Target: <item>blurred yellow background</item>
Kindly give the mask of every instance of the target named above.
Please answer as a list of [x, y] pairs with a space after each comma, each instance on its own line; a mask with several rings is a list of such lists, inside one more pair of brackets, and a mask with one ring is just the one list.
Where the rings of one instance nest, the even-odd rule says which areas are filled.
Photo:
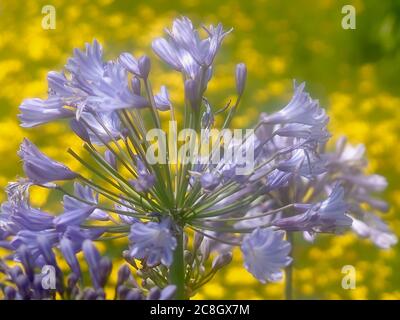
[[[79, 166], [65, 152], [68, 146], [77, 146], [81, 143], [71, 136], [65, 124], [56, 123], [29, 130], [20, 129], [16, 116], [19, 104], [26, 97], [46, 97], [46, 73], [51, 70], [60, 70], [75, 47], [81, 47], [95, 38], [103, 44], [106, 58], [116, 58], [120, 52], [128, 51], [136, 55], [146, 52], [153, 58], [152, 80], [156, 85], [165, 84], [172, 91], [172, 101], [179, 105], [181, 85], [179, 75], [169, 70], [157, 60], [150, 48], [151, 40], [163, 33], [163, 28], [171, 25], [172, 19], [181, 14], [186, 15], [198, 24], [223, 23], [226, 28], [234, 26], [234, 32], [225, 40], [208, 93], [214, 104], [222, 106], [234, 92], [234, 64], [244, 61], [248, 67], [247, 89], [236, 120], [236, 126], [244, 127], [255, 122], [260, 111], [274, 110], [284, 105], [290, 98], [292, 91], [292, 80], [305, 81], [312, 96], [318, 98], [331, 116], [330, 130], [336, 137], [346, 133], [351, 143], [363, 143], [367, 146], [370, 170], [386, 176], [390, 183], [384, 198], [391, 204], [391, 209], [385, 217], [396, 233], [400, 235], [400, 153], [397, 145], [400, 140], [400, 96], [397, 79], [400, 72], [400, 1], [346, 1], [326, 0], [276, 1], [270, 0], [238, 1], [193, 0], [171, 1], [152, 0], [144, 1], [83, 0], [71, 1], [62, 0], [28, 1], [0, 0], [0, 184], [2, 188], [22, 172], [16, 152], [23, 136], [29, 137], [51, 156], [79, 171]], [[387, 251], [379, 250], [367, 241], [350, 234], [342, 236], [319, 236], [314, 246], [299, 239], [295, 251], [294, 298], [313, 299], [400, 299], [400, 258], [397, 246]], [[242, 268], [238, 253], [234, 262], [198, 293], [195, 298], [226, 299], [281, 299], [283, 295], [283, 284], [260, 285]], [[342, 265], [355, 265], [357, 272], [357, 287], [354, 291], [341, 289]], [[356, 30], [345, 30], [341, 27], [342, 7], [346, 4], [353, 4], [357, 12]], [[42, 29], [42, 6], [51, 4], [56, 8], [56, 30]], [[35, 192], [33, 201], [39, 205], [52, 201], [54, 195]]]

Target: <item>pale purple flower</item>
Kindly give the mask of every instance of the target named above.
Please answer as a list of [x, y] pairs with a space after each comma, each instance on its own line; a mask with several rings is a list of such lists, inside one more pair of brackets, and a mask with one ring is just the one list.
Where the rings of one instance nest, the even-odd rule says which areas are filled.
[[245, 236], [242, 243], [241, 249], [244, 256], [244, 266], [251, 274], [261, 282], [264, 283], [268, 281], [274, 282], [282, 279], [282, 269], [289, 265], [293, 259], [288, 256], [291, 250], [291, 246], [290, 243], [284, 240], [284, 231], [274, 231], [269, 228], [263, 229], [257, 228], [252, 233]]
[[[209, 37], [206, 41], [203, 40], [200, 45], [202, 51], [206, 50], [205, 63], [207, 65], [211, 65], [213, 62], [215, 57], [218, 52], [223, 41], [226, 36], [232, 32], [233, 28], [228, 30], [224, 30], [222, 24], [220, 23], [216, 26], [211, 25], [208, 27], [203, 26], [207, 33]], [[203, 45], [205, 41], [206, 45]]]
[[141, 83], [139, 78], [135, 76], [133, 76], [131, 80], [131, 86], [133, 93], [137, 94], [135, 95], [140, 95], [141, 93]]
[[372, 192], [381, 192], [386, 189], [386, 188], [388, 184], [386, 178], [380, 175], [376, 174], [368, 175], [361, 174], [357, 175], [344, 175], [342, 178], [349, 181], [354, 184], [358, 186], [366, 189]]
[[97, 289], [102, 288], [107, 280], [108, 277], [111, 271], [112, 266], [111, 262], [107, 257], [101, 257], [99, 252], [90, 240], [85, 240], [82, 245], [82, 249], [89, 268], [89, 272], [94, 286]]
[[59, 97], [50, 97], [45, 100], [37, 98], [29, 99], [23, 101], [19, 108], [21, 112], [18, 116], [22, 127], [32, 127], [56, 120], [66, 118], [70, 118], [74, 116], [74, 112], [63, 107], [65, 105]]
[[[49, 91], [49, 96], [47, 100], [35, 99], [29, 99], [24, 101], [20, 107], [21, 113], [19, 116], [23, 126], [30, 127], [46, 123], [58, 119], [66, 118], [75, 116], [79, 120], [84, 112], [110, 112], [114, 110], [125, 108], [143, 108], [149, 106], [149, 102], [143, 97], [133, 92], [129, 87], [129, 81], [127, 71], [119, 62], [110, 61], [105, 64], [102, 57], [102, 48], [95, 39], [92, 44], [86, 44], [86, 49], [84, 52], [78, 49], [74, 49], [74, 56], [69, 59], [65, 67], [69, 74], [67, 78], [63, 73], [51, 72], [48, 75]], [[147, 72], [149, 67], [148, 59], [141, 59], [142, 69]], [[77, 128], [76, 123], [74, 128]]]
[[288, 231], [306, 231], [310, 233], [319, 232], [339, 232], [346, 228], [351, 227], [352, 223], [352, 219], [346, 214], [348, 209], [347, 205], [344, 199], [344, 188], [338, 185], [336, 185], [326, 200], [323, 201], [314, 205], [308, 210], [305, 213], [289, 217], [276, 220], [273, 225]]
[[380, 248], [384, 249], [388, 249], [398, 243], [398, 237], [391, 231], [386, 223], [377, 216], [371, 213], [367, 213], [363, 215], [362, 219], [357, 219], [353, 217], [353, 221], [352, 228], [359, 236], [365, 238], [369, 238], [374, 244]]
[[324, 124], [329, 120], [324, 109], [320, 108], [318, 100], [313, 100], [308, 93], [304, 91], [305, 83], [303, 83], [296, 87], [295, 88], [295, 92], [293, 97], [289, 104], [281, 110], [277, 112], [270, 115], [266, 115], [263, 119], [263, 123], [270, 124], [279, 124], [296, 123], [308, 125], [319, 125]]
[[186, 16], [179, 19], [175, 19], [171, 30], [167, 30], [167, 32], [173, 42], [176, 46], [189, 52], [196, 62], [200, 65], [211, 65], [218, 50], [224, 38], [230, 31], [225, 32], [221, 24], [216, 27], [212, 26], [205, 28], [209, 37], [203, 40], [199, 36], [198, 31], [193, 26], [191, 21]]
[[131, 215], [137, 213], [132, 207], [132, 204], [129, 204], [126, 200], [120, 199], [120, 203], [116, 203], [115, 205], [115, 209], [119, 211], [119, 217], [121, 221], [127, 224], [132, 224], [140, 221], [136, 218]]
[[20, 202], [12, 206], [11, 210], [12, 212], [9, 218], [17, 227], [20, 230], [24, 230], [39, 231], [49, 229], [53, 227], [54, 216], [40, 210], [32, 207], [25, 201], [20, 201]]
[[146, 79], [148, 76], [150, 69], [150, 62], [149, 58], [145, 55], [139, 58], [140, 59], [136, 59], [129, 53], [122, 53], [119, 58], [119, 59], [124, 67], [130, 72], [138, 77]]
[[74, 172], [64, 165], [51, 159], [41, 152], [39, 150], [35, 145], [25, 138], [22, 143], [19, 150], [18, 154], [23, 161], [23, 167], [25, 172], [28, 177], [33, 183], [40, 184], [47, 184], [45, 183], [61, 180], [70, 180], [75, 178], [79, 175]]
[[88, 229], [82, 228], [76, 225], [70, 225], [66, 227], [66, 229], [62, 231], [62, 238], [65, 238], [70, 240], [73, 248], [75, 252], [77, 252], [81, 250], [82, 244], [85, 240], [89, 239], [90, 240], [95, 240], [99, 238], [106, 230], [106, 228], [99, 228], [101, 227], [94, 228], [90, 228]]
[[138, 157], [136, 157], [137, 161], [137, 172], [138, 176], [137, 179], [133, 179], [129, 181], [130, 183], [136, 191], [141, 192], [145, 192], [147, 191], [154, 186], [155, 182], [155, 177], [151, 172], [150, 174], [142, 160]]
[[288, 172], [300, 175], [305, 177], [309, 177], [316, 176], [322, 174], [326, 172], [326, 163], [323, 159], [316, 156], [302, 149], [297, 149], [288, 160], [281, 161], [277, 166], [277, 169], [284, 172]]
[[296, 138], [303, 139], [309, 142], [313, 142], [322, 143], [326, 142], [330, 137], [330, 135], [326, 128], [326, 124], [315, 125], [311, 126], [297, 123], [291, 123], [293, 124], [288, 124], [281, 127], [277, 129], [274, 133], [280, 136], [285, 137], [291, 137]]
[[96, 207], [92, 206], [85, 206], [79, 208], [67, 211], [66, 211], [60, 215], [54, 218], [54, 224], [58, 231], [59, 230], [64, 230], [66, 227], [71, 226], [77, 226], [79, 225], [87, 219], [92, 214]]
[[149, 102], [144, 97], [134, 94], [129, 87], [128, 76], [125, 68], [119, 64], [111, 61], [105, 66], [104, 75], [102, 78], [98, 79], [95, 85], [91, 85], [91, 92], [87, 99], [88, 104], [93, 110], [110, 111], [126, 108], [143, 108], [149, 106]]
[[172, 107], [172, 103], [171, 103], [169, 94], [167, 89], [166, 86], [161, 86], [160, 91], [159, 93], [154, 96], [155, 101], [157, 109], [161, 111], [165, 111], [170, 109]]
[[[83, 200], [83, 202], [73, 197], [66, 195], [63, 197], [64, 211], [72, 211], [77, 209], [81, 209], [96, 206], [98, 203], [98, 193], [95, 193], [89, 186], [85, 186], [79, 183], [75, 182], [74, 185], [74, 192], [77, 197]], [[93, 210], [93, 211], [88, 218], [94, 220], [102, 220], [104, 221], [109, 220], [109, 215], [104, 211], [97, 208]]]
[[153, 222], [143, 223], [139, 222], [132, 224], [129, 239], [131, 243], [130, 254], [133, 257], [137, 259], [145, 259], [147, 265], [154, 266], [161, 263], [167, 266], [171, 265], [173, 261], [173, 253], [177, 245], [177, 240], [172, 234], [171, 227], [169, 219], [165, 219], [159, 223]]
[[201, 187], [208, 191], [212, 191], [213, 190], [219, 185], [221, 181], [221, 177], [219, 175], [207, 172], [203, 174], [202, 174], [200, 178]]
[[[152, 47], [155, 52], [161, 59], [177, 71], [181, 71], [183, 68], [181, 61], [179, 61], [178, 57], [177, 50], [174, 45], [173, 45], [163, 38], [157, 38], [159, 39], [155, 39], [152, 43]], [[195, 64], [194, 60], [191, 58], [190, 64]]]
[[38, 234], [37, 239], [38, 248], [41, 255], [45, 261], [47, 265], [57, 266], [55, 255], [52, 249], [53, 249], [54, 243], [51, 238], [52, 237], [49, 237], [44, 234]]
[[292, 173], [290, 172], [285, 172], [278, 170], [274, 170], [266, 177], [267, 181], [267, 191], [270, 191], [285, 187], [287, 186], [292, 175]]
[[166, 30], [169, 37], [168, 40], [161, 38], [154, 40], [152, 44], [153, 49], [158, 56], [173, 68], [178, 71], [182, 72], [188, 77], [192, 79], [197, 79], [201, 76], [202, 68], [205, 68], [207, 83], [211, 76], [211, 65], [215, 57], [224, 38], [230, 31], [225, 32], [220, 24], [216, 27], [211, 26], [205, 29], [209, 36], [205, 39], [200, 39], [198, 32], [194, 29], [190, 19], [184, 17], [175, 20], [171, 30]]
[[93, 44], [85, 43], [85, 53], [79, 49], [74, 49], [74, 53], [73, 57], [69, 58], [66, 65], [66, 69], [73, 74], [77, 81], [96, 81], [103, 76], [104, 72], [103, 52], [102, 47], [97, 40], [93, 40]]
[[90, 142], [98, 145], [102, 145], [109, 142], [113, 139], [118, 140], [123, 136], [121, 123], [117, 113], [115, 112], [103, 112], [97, 113], [83, 112], [80, 117], [80, 120], [84, 121], [84, 129], [88, 132]]
[[54, 247], [58, 242], [58, 234], [56, 231], [52, 230], [33, 231], [27, 230], [20, 230], [17, 234], [10, 242], [12, 246], [16, 249], [20, 247], [21, 245], [25, 245], [30, 251], [35, 260], [39, 259], [43, 255], [43, 251], [40, 247], [40, 237], [44, 241], [43, 239], [48, 242], [46, 246]]
[[76, 252], [72, 241], [65, 237], [63, 237], [60, 241], [60, 250], [67, 263], [71, 269], [77, 276], [81, 276], [81, 271], [80, 266], [78, 260], [76, 256]]

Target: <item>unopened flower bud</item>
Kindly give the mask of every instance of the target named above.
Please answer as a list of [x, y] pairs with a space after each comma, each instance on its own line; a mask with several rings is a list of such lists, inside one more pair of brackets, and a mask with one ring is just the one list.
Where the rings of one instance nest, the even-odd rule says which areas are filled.
[[212, 263], [212, 269], [218, 270], [230, 263], [232, 260], [232, 254], [233, 253], [229, 252], [216, 256], [218, 257], [215, 257]]
[[236, 89], [239, 96], [241, 96], [243, 93], [245, 86], [247, 74], [247, 69], [245, 64], [243, 63], [238, 63], [236, 67], [236, 71], [235, 75], [236, 81]]
[[147, 79], [148, 76], [150, 71], [151, 63], [149, 57], [145, 55], [144, 55], [138, 59], [138, 67], [140, 74], [140, 75], [143, 79]]
[[131, 274], [131, 272], [128, 266], [128, 265], [125, 264], [121, 266], [118, 271], [117, 286], [119, 286], [125, 282], [126, 281], [127, 281]]
[[81, 122], [75, 119], [72, 119], [70, 122], [70, 126], [71, 128], [77, 136], [78, 136], [84, 141], [88, 143], [90, 143], [90, 137], [88, 132], [84, 126]]

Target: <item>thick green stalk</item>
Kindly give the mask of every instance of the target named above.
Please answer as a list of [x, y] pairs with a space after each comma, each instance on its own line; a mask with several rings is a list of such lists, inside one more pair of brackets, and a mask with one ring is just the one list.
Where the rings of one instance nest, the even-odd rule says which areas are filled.
[[[288, 300], [293, 300], [293, 261], [290, 265], [285, 268], [285, 299]], [[293, 258], [294, 246], [294, 236], [292, 232], [287, 232], [287, 239], [291, 244], [292, 247], [291, 252]]]
[[186, 299], [185, 292], [185, 265], [184, 256], [183, 231], [179, 230], [176, 236], [177, 242], [177, 246], [174, 253], [174, 259], [170, 269], [170, 283], [175, 285], [177, 287], [176, 296], [176, 300], [182, 300]]

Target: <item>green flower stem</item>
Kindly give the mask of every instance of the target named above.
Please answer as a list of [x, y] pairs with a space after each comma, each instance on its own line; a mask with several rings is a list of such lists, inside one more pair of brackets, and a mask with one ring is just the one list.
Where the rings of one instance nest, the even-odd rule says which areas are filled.
[[[286, 274], [285, 281], [285, 299], [288, 300], [293, 300], [293, 261], [290, 265], [285, 268], [285, 276]], [[287, 239], [291, 244], [292, 249], [291, 250], [292, 257], [293, 257], [294, 247], [294, 236], [292, 232], [287, 232]]]
[[177, 287], [176, 296], [176, 300], [186, 300], [185, 289], [185, 266], [184, 257], [183, 230], [179, 230], [176, 237], [177, 241], [177, 246], [174, 253], [174, 257], [173, 264], [171, 265], [169, 277], [170, 277], [170, 283], [175, 285]]

